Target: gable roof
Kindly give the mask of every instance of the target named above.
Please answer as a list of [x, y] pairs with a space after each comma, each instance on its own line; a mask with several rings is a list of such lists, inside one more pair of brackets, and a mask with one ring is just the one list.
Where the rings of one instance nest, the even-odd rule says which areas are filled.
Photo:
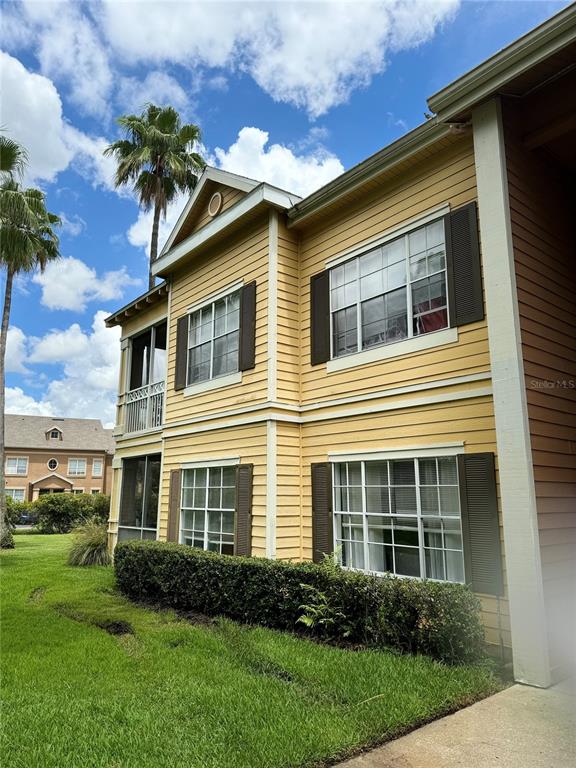
[[[56, 451], [105, 451], [113, 455], [115, 448], [115, 443], [112, 429], [104, 429], [101, 422], [95, 419], [78, 419], [6, 414], [5, 419], [5, 443], [7, 449], [52, 449]], [[62, 439], [53, 442], [46, 438], [46, 434], [53, 428], [59, 428], [62, 433]]]
[[214, 182], [234, 188], [247, 193], [251, 191], [260, 183], [252, 179], [219, 169], [210, 166], [206, 166], [195, 188], [178, 219], [159, 255], [159, 258], [170, 249], [184, 225], [197, 200], [200, 198], [204, 189], [209, 182]]

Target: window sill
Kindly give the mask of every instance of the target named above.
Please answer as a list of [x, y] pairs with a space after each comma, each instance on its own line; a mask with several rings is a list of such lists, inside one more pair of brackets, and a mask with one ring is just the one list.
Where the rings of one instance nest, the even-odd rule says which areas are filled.
[[453, 343], [458, 342], [458, 328], [447, 328], [442, 330], [416, 337], [377, 347], [330, 360], [326, 365], [327, 373], [335, 372], [404, 355]]
[[187, 386], [184, 390], [184, 397], [193, 396], [205, 392], [241, 383], [242, 379], [242, 372], [237, 372], [230, 374]]

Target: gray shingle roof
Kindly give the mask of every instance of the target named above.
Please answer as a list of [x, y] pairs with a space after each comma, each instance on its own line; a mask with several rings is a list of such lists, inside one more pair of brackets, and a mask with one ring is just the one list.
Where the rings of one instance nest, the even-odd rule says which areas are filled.
[[[80, 450], [84, 451], [99, 450], [105, 450], [110, 453], [114, 453], [115, 445], [112, 429], [104, 429], [100, 421], [96, 419], [80, 419], [6, 414], [5, 437], [6, 448], [44, 449], [51, 446], [56, 447], [60, 450]], [[62, 440], [57, 441], [57, 446], [53, 445], [56, 441], [46, 438], [46, 433], [54, 427], [62, 431]]]

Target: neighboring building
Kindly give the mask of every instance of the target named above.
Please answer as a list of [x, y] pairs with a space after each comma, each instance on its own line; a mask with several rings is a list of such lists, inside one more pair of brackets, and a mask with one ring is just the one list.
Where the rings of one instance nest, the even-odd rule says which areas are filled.
[[516, 679], [545, 687], [561, 673], [563, 620], [569, 614], [576, 525], [576, 263], [574, 211], [576, 52], [576, 9], [574, 4], [430, 99], [435, 117], [303, 200], [274, 187], [210, 168], [206, 170], [152, 270], [166, 281], [114, 314], [107, 324], [122, 326], [122, 359], [110, 542], [132, 537], [171, 539], [218, 552], [308, 560], [336, 550], [345, 567], [468, 583], [480, 596], [488, 643], [513, 657]]
[[16, 500], [35, 501], [41, 494], [62, 492], [95, 494], [100, 493], [109, 494], [111, 487], [112, 459], [114, 454], [114, 443], [113, 430], [103, 428], [100, 420], [18, 415], [6, 414], [5, 431], [6, 458], [5, 473], [6, 494]]

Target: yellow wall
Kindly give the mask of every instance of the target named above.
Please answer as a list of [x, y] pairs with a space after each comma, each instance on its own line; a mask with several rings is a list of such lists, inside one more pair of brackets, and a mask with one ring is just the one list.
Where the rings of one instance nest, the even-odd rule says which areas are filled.
[[216, 218], [210, 215], [208, 211], [209, 202], [213, 194], [217, 191], [222, 195], [223, 200], [222, 207], [218, 215], [220, 215], [235, 204], [245, 197], [246, 193], [226, 185], [209, 182], [196, 202], [186, 221], [179, 232], [178, 237], [174, 239], [174, 244], [179, 243], [190, 235], [195, 233]]
[[440, 152], [390, 183], [362, 197], [345, 211], [323, 221], [321, 226], [301, 232], [301, 273], [300, 277], [301, 309], [301, 387], [303, 404], [353, 393], [357, 395], [409, 383], [419, 383], [462, 375], [490, 371], [486, 321], [459, 327], [457, 342], [437, 348], [392, 358], [386, 361], [338, 372], [327, 373], [325, 365], [310, 366], [310, 277], [326, 269], [326, 262], [365, 242], [376, 238], [411, 219], [443, 204], [459, 207], [476, 199], [475, 169], [471, 136], [465, 136], [456, 144]]
[[182, 463], [217, 459], [227, 459], [239, 457], [242, 463], [250, 463], [254, 464], [253, 485], [253, 504], [252, 551], [254, 555], [264, 556], [266, 548], [265, 536], [266, 518], [266, 423], [200, 432], [192, 430], [185, 435], [166, 438], [164, 443], [159, 538], [165, 540], [167, 532], [169, 479], [171, 470], [179, 468]]
[[[166, 424], [182, 421], [197, 416], [244, 405], [265, 401], [267, 394], [267, 324], [268, 278], [268, 216], [265, 215], [228, 239], [216, 249], [208, 250], [183, 267], [173, 278], [171, 293], [171, 312], [169, 332], [170, 342], [169, 346], [166, 401]], [[190, 397], [174, 389], [176, 341], [176, 325], [179, 318], [187, 313], [190, 306], [240, 280], [246, 283], [257, 280], [256, 303], [256, 368], [242, 373], [242, 383], [213, 390]]]

